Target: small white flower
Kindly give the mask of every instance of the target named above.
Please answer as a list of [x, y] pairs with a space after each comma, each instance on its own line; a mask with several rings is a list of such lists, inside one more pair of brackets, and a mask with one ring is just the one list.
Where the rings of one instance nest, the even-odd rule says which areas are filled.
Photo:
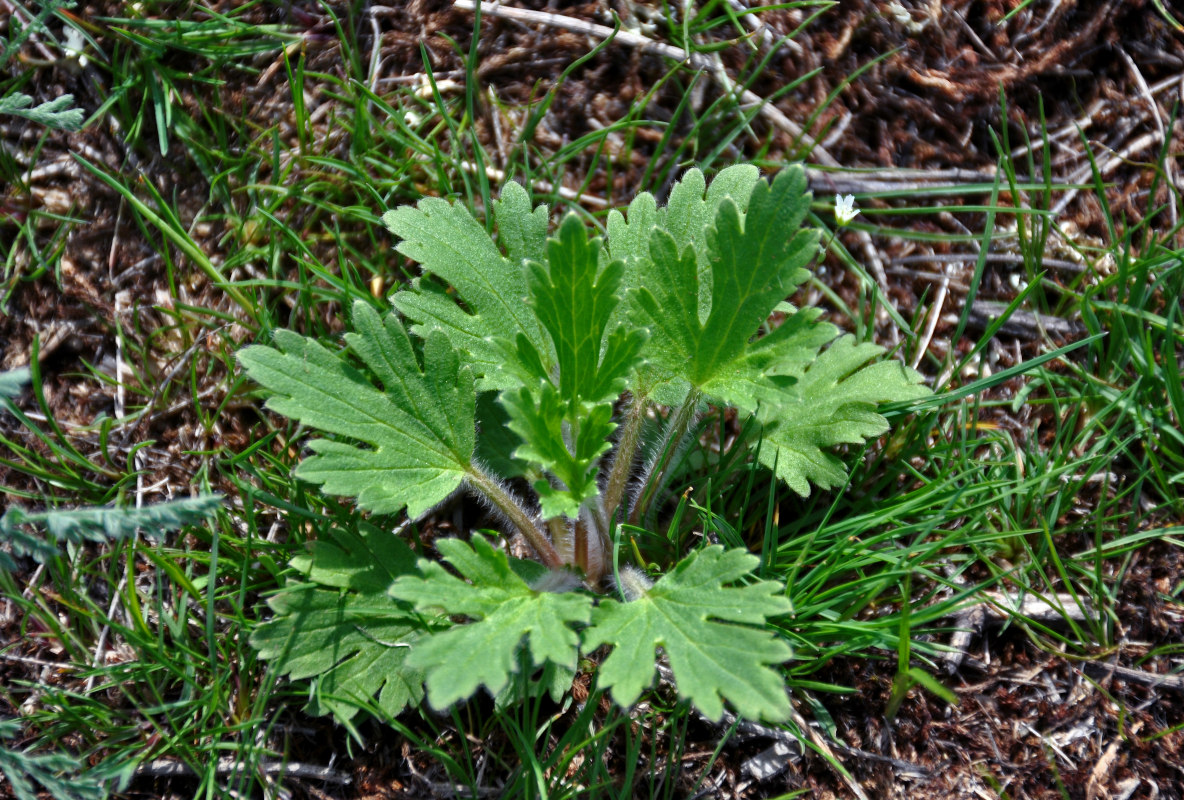
[[70, 59], [77, 60], [80, 67], [85, 68], [90, 61], [84, 52], [86, 45], [86, 40], [80, 31], [70, 26], [66, 26], [64, 30], [64, 41], [62, 48], [64, 55]]
[[839, 226], [845, 226], [856, 218], [859, 212], [854, 203], [855, 201], [854, 196], [850, 194], [844, 196], [836, 194], [835, 199], [835, 214], [836, 220]]
[[900, 2], [890, 2], [887, 8], [888, 12], [899, 25], [909, 25], [913, 23], [912, 15]]

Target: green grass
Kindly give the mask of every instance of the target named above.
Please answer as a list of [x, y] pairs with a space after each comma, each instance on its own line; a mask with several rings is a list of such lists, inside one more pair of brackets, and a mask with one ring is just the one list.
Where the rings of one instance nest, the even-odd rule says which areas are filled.
[[[35, 508], [59, 508], [152, 500], [151, 473], [175, 456], [196, 474], [195, 485], [234, 493], [217, 519], [165, 539], [73, 546], [19, 576], [0, 572], [0, 591], [17, 614], [20, 640], [0, 648], [0, 659], [19, 664], [30, 641], [39, 665], [0, 690], [6, 718], [22, 707], [20, 752], [76, 755], [48, 768], [127, 788], [137, 767], [162, 757], [177, 758], [191, 770], [185, 790], [207, 798], [279, 790], [260, 765], [286, 762], [310, 721], [299, 715], [309, 688], [278, 682], [247, 644], [250, 632], [318, 526], [353, 513], [291, 478], [304, 432], [264, 416], [233, 363], [235, 350], [284, 326], [335, 342], [344, 310], [355, 297], [385, 297], [409, 277], [378, 220], [383, 210], [428, 194], [457, 197], [482, 214], [498, 184], [486, 167], [535, 187], [535, 198], [600, 224], [604, 209], [558, 192], [561, 185], [588, 191], [601, 178], [609, 205], [624, 204], [638, 190], [662, 191], [688, 164], [711, 170], [743, 158], [774, 168], [786, 154], [751, 136], [758, 112], [713, 89], [708, 75], [672, 68], [610, 126], [551, 147], [532, 136], [579, 67], [574, 63], [524, 107], [479, 93], [477, 47], [454, 41], [467, 89], [453, 93], [434, 75], [425, 83], [375, 83], [366, 21], [354, 9], [316, 11], [340, 57], [318, 58], [299, 25], [259, 21], [266, 8], [250, 2], [224, 14], [149, 0], [136, 13], [85, 20], [61, 10], [54, 18], [89, 37], [90, 125], [114, 132], [126, 154], [119, 170], [79, 157], [86, 173], [111, 190], [135, 232], [160, 259], [168, 301], [146, 298], [143, 315], [107, 321], [127, 363], [123, 415], [57, 420], [46, 391], [63, 376], [42, 374], [34, 353], [32, 388], [1, 421], [0, 458], [7, 498]], [[1162, 199], [1176, 188], [1161, 180], [1134, 224], [1111, 213], [1102, 179], [1087, 188], [1105, 211], [1107, 230], [1098, 242], [1056, 228], [1050, 149], [1038, 141], [1017, 164], [1000, 141], [1000, 183], [860, 194], [861, 217], [833, 240], [829, 270], [851, 269], [857, 286], [854, 304], [821, 278], [809, 289], [860, 338], [900, 339], [899, 355], [940, 380], [934, 400], [895, 411], [893, 432], [873, 448], [848, 454], [853, 469], [847, 490], [803, 499], [778, 487], [745, 453], [745, 421], [709, 415], [670, 483], [671, 502], [646, 525], [621, 529], [624, 557], [660, 562], [701, 538], [749, 548], [761, 557], [761, 576], [785, 581], [795, 612], [777, 626], [797, 653], [784, 670], [805, 715], [823, 721], [828, 695], [852, 692], [826, 671], [838, 659], [878, 659], [897, 666], [896, 704], [914, 682], [938, 693], [952, 613], [990, 591], [1062, 604], [1064, 621], [1013, 619], [1041, 648], [1094, 657], [1118, 647], [1115, 605], [1135, 555], [1151, 544], [1179, 546], [1184, 532], [1184, 313], [1184, 255]], [[707, 789], [732, 730], [713, 730], [658, 689], [632, 714], [600, 704], [593, 671], [587, 700], [529, 701], [499, 711], [477, 700], [445, 719], [424, 711], [364, 723], [335, 741], [339, 754], [365, 758], [367, 745], [392, 727], [444, 782], [474, 792], [492, 781], [516, 797], [684, 797]], [[1002, 321], [979, 331], [969, 325], [969, 304], [954, 309], [970, 350], [918, 350], [934, 290], [909, 312], [892, 309], [851, 243], [857, 232], [948, 248], [975, 263], [968, 298], [983, 290], [988, 246], [1017, 254], [1025, 308], [1083, 321], [1089, 341], [1078, 347], [1034, 340], [1013, 369], [992, 338]], [[86, 208], [63, 215], [21, 205], [26, 165], [0, 149], [0, 181], [14, 187], [0, 202], [1, 309], [25, 286], [62, 286], [61, 256], [69, 235], [86, 224]], [[730, 5], [709, 0], [650, 35], [703, 54], [729, 48], [747, 54], [736, 84], [756, 86], [766, 66]], [[169, 409], [184, 411], [206, 432], [162, 456]], [[1044, 266], [1056, 240], [1091, 267], [1059, 280]], [[246, 93], [273, 68], [267, 87], [286, 86], [283, 122]], [[83, 364], [65, 378], [96, 391], [119, 380], [100, 364]], [[165, 155], [189, 183], [189, 191], [164, 190], [152, 163]], [[29, 76], [0, 59], [0, 94], [28, 91]], [[947, 212], [978, 224], [963, 234], [938, 233], [927, 222]], [[831, 227], [830, 197], [817, 197], [816, 223]], [[491, 148], [488, 123], [503, 124], [504, 149]], [[36, 163], [49, 134], [24, 152]], [[667, 110], [660, 122], [646, 116], [651, 102]], [[710, 754], [683, 761], [691, 745]]]

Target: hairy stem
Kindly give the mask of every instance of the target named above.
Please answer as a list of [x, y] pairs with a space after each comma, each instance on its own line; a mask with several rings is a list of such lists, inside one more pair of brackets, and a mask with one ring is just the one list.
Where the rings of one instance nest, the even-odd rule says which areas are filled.
[[652, 502], [656, 493], [666, 480], [667, 474], [681, 443], [697, 416], [697, 409], [701, 394], [697, 388], [692, 388], [685, 402], [668, 421], [658, 450], [642, 476], [641, 490], [630, 511], [629, 523], [637, 526]]
[[591, 509], [583, 508], [575, 524], [575, 536], [576, 564], [584, 571], [586, 583], [590, 586], [595, 586], [605, 574], [605, 537], [601, 532]]
[[574, 532], [575, 565], [584, 571], [586, 577], [588, 577], [588, 530], [584, 518], [580, 518], [575, 521]]
[[551, 540], [563, 564], [572, 564], [575, 560], [575, 544], [573, 531], [567, 521], [561, 517], [554, 517], [545, 522], [550, 532]]
[[468, 474], [468, 480], [471, 486], [481, 493], [489, 502], [506, 516], [509, 520], [526, 538], [539, 555], [544, 564], [553, 569], [563, 566], [563, 560], [533, 515], [526, 510], [518, 499], [512, 494], [498, 481], [473, 464]]
[[[649, 405], [645, 399], [634, 396], [630, 402], [613, 457], [612, 465], [603, 497], [604, 514], [609, 517], [613, 517], [621, 503], [636, 455], [646, 411]], [[609, 520], [605, 519], [601, 524], [607, 533]]]

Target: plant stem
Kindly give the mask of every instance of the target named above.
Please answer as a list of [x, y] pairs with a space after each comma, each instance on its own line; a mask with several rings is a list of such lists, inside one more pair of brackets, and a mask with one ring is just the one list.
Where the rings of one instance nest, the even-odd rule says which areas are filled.
[[574, 526], [574, 559], [576, 566], [583, 570], [586, 578], [589, 576], [588, 561], [588, 528], [583, 517], [576, 519]]
[[683, 439], [697, 415], [697, 409], [701, 394], [697, 388], [692, 388], [685, 402], [668, 422], [659, 449], [642, 477], [642, 490], [630, 511], [629, 519], [630, 524], [637, 525], [653, 500], [654, 495], [666, 479], [668, 470]]
[[556, 569], [564, 565], [563, 560], [533, 515], [526, 511], [519, 500], [498, 481], [475, 465], [471, 465], [468, 475], [468, 482], [509, 519], [509, 520], [526, 538], [539, 555], [542, 563], [551, 568]]
[[595, 514], [591, 509], [584, 508], [575, 522], [575, 563], [584, 571], [586, 584], [594, 587], [604, 575], [606, 564], [606, 536], [600, 531]]
[[572, 528], [563, 517], [554, 517], [546, 521], [546, 525], [550, 533], [551, 540], [563, 564], [575, 563], [575, 552], [574, 533]]
[[[645, 413], [649, 405], [644, 397], [639, 398], [635, 395], [630, 402], [616, 447], [608, 480], [603, 497], [603, 515], [610, 518], [615, 515], [624, 495], [625, 488], [635, 460]], [[606, 535], [609, 527], [609, 519], [602, 519], [601, 524]]]

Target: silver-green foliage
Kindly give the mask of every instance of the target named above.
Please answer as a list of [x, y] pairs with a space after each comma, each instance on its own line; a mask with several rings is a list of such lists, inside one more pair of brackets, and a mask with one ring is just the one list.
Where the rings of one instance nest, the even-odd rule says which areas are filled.
[[[209, 494], [138, 507], [87, 507], [75, 509], [52, 509], [33, 513], [17, 505], [10, 506], [0, 518], [0, 543], [7, 548], [0, 551], [0, 570], [13, 571], [18, 567], [13, 557], [30, 557], [39, 562], [46, 561], [59, 554], [61, 544], [79, 544], [86, 541], [97, 542], [115, 541], [131, 537], [139, 530], [153, 537], [189, 525], [202, 523], [215, 514], [222, 503], [221, 495]], [[14, 412], [13, 401], [29, 381], [31, 373], [27, 367], [0, 373], [0, 411]], [[48, 537], [40, 533], [43, 528]]]
[[[57, 554], [61, 543], [77, 544], [84, 541], [105, 542], [131, 537], [137, 530], [153, 537], [188, 525], [200, 524], [215, 514], [222, 503], [222, 495], [210, 494], [138, 507], [87, 507], [76, 509], [55, 509], [32, 513], [14, 504], [0, 518], [0, 541], [9, 545], [16, 556], [29, 556], [42, 563]], [[13, 570], [16, 566], [7, 553], [0, 551], [0, 569]], [[43, 527], [49, 534], [48, 540], [34, 531]]]
[[[74, 96], [66, 93], [54, 99], [35, 105], [33, 97], [18, 91], [11, 91], [0, 96], [0, 114], [20, 117], [55, 130], [76, 131], [80, 129], [85, 117], [84, 111], [73, 107]], [[57, 10], [71, 7], [75, 4], [67, 0], [42, 0], [37, 5], [38, 10], [34, 16], [26, 11], [22, 13], [11, 13], [8, 20], [9, 37], [0, 34], [0, 66], [12, 58], [31, 34], [38, 32], [49, 33], [44, 21]], [[22, 19], [28, 20], [22, 25]]]
[[[9, 788], [17, 800], [36, 800], [43, 795], [36, 790], [39, 785], [56, 800], [100, 800], [108, 796], [101, 780], [86, 772], [86, 765], [80, 758], [61, 752], [39, 753], [0, 746], [0, 773], [6, 780]], [[0, 720], [0, 740], [7, 740], [19, 737], [23, 733], [19, 720]]]
[[[240, 353], [240, 364], [268, 391], [270, 408], [337, 438], [314, 440], [296, 474], [371, 511], [421, 516], [460, 487], [485, 498], [525, 537], [551, 575], [529, 580], [489, 543], [437, 542], [459, 577], [430, 561], [392, 580], [389, 593], [433, 620], [393, 646], [411, 651], [397, 669], [422, 671], [431, 704], [442, 707], [472, 695], [480, 685], [498, 694], [512, 678], [546, 666], [573, 669], [580, 651], [611, 643], [601, 678], [619, 702], [629, 705], [652, 680], [658, 647], [666, 649], [680, 693], [715, 718], [726, 699], [747, 715], [781, 718], [789, 711], [774, 665], [790, 657], [788, 645], [762, 629], [767, 619], [786, 612], [782, 586], [750, 579], [755, 558], [712, 548], [690, 555], [653, 585], [631, 593], [630, 602], [600, 601], [585, 590], [556, 594], [545, 590], [580, 584], [554, 577], [571, 568], [592, 588], [610, 571], [612, 520], [640, 520], [704, 404], [734, 408], [754, 417], [761, 429], [760, 460], [798, 493], [841, 485], [846, 472], [831, 448], [877, 436], [889, 427], [876, 405], [926, 394], [917, 374], [893, 361], [875, 362], [882, 349], [841, 336], [812, 309], [793, 309], [784, 301], [808, 276], [819, 235], [803, 224], [811, 202], [803, 170], [791, 166], [766, 182], [751, 165], [721, 171], [710, 187], [696, 169], [675, 185], [665, 208], [645, 193], [607, 219], [607, 237], [591, 236], [577, 216], [568, 215], [548, 239], [546, 208], [532, 208], [525, 190], [511, 182], [493, 205], [496, 240], [462, 207], [433, 197], [383, 215], [402, 252], [420, 263], [425, 275], [393, 297], [395, 312], [383, 318], [366, 302], [356, 302], [344, 353], [287, 331], [276, 332], [275, 347], [253, 346]], [[495, 461], [533, 486], [534, 497], [519, 497], [485, 465], [477, 428], [492, 395], [504, 419], [492, 440], [510, 449]], [[638, 469], [642, 421], [662, 405], [670, 408], [658, 454]], [[277, 598], [267, 637], [296, 629], [299, 616]], [[311, 668], [286, 661], [288, 674], [311, 676]], [[342, 663], [320, 656], [320, 666], [338, 672]], [[774, 310], [785, 315], [779, 326], [768, 325]], [[292, 640], [293, 653], [316, 645]]]
[[70, 94], [61, 95], [54, 99], [35, 105], [32, 96], [17, 92], [0, 97], [0, 115], [16, 116], [55, 130], [76, 131], [81, 128], [86, 113], [81, 109], [73, 107], [74, 97]]
[[30, 381], [31, 371], [27, 366], [0, 373], [0, 402], [18, 397], [24, 386]]

